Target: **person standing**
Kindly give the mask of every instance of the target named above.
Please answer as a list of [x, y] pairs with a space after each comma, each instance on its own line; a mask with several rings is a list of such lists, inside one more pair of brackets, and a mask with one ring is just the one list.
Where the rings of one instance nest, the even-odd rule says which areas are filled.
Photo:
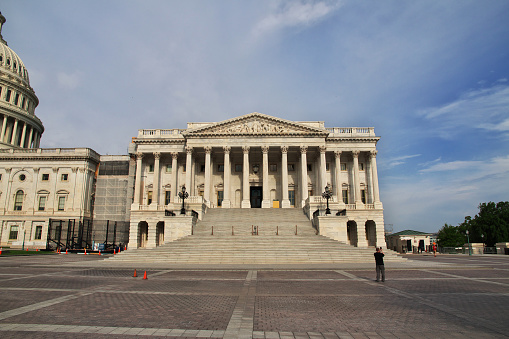
[[379, 282], [380, 280], [380, 273], [382, 276], [382, 280], [380, 281], [384, 282], [385, 280], [385, 273], [384, 262], [383, 260], [384, 254], [382, 250], [382, 247], [378, 248], [376, 248], [376, 252], [374, 254], [376, 265], [376, 281]]

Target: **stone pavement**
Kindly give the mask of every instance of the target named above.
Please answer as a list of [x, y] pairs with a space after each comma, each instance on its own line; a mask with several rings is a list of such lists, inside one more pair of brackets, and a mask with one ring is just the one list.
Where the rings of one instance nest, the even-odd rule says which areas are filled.
[[[0, 338], [122, 338], [133, 336], [182, 338], [441, 338], [500, 338], [509, 336], [509, 256], [489, 256], [441, 255], [437, 257], [422, 255], [409, 255], [412, 265], [386, 265], [387, 282], [381, 284], [374, 281], [374, 264], [370, 267], [344, 264], [327, 267], [256, 268], [240, 266], [208, 270], [195, 266], [184, 269], [157, 267], [137, 267], [138, 278], [132, 277], [134, 268], [103, 265], [103, 257], [88, 255], [53, 255], [55, 256], [0, 257]], [[148, 276], [147, 280], [142, 279], [145, 269]]]

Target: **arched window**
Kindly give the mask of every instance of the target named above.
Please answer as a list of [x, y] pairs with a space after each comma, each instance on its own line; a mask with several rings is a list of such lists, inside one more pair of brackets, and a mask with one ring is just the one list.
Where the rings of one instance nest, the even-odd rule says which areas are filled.
[[22, 209], [24, 197], [24, 193], [22, 190], [18, 190], [16, 193], [15, 197], [14, 210], [17, 211], [21, 211]]

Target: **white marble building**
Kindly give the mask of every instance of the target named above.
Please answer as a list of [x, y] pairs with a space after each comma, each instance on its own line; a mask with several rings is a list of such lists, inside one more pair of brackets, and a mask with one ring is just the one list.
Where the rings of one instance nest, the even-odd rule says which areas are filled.
[[196, 211], [200, 216], [209, 208], [302, 208], [310, 217], [317, 208], [323, 207], [325, 200], [321, 196], [328, 185], [332, 190], [331, 208], [335, 211], [346, 209], [349, 217], [340, 221], [336, 218], [331, 227], [332, 218], [319, 220], [322, 234], [359, 246], [383, 245], [383, 209], [379, 197], [376, 158], [376, 145], [379, 139], [372, 128], [326, 128], [323, 122], [294, 122], [258, 113], [253, 113], [215, 123], [188, 123], [188, 129], [141, 130], [130, 146], [130, 153], [136, 156], [136, 176], [134, 196], [131, 211], [130, 247], [155, 247], [165, 240], [170, 241], [189, 234], [189, 227], [181, 226], [182, 220], [165, 216], [166, 209], [178, 213], [181, 203], [177, 195], [185, 187], [190, 196], [186, 201], [186, 207]]

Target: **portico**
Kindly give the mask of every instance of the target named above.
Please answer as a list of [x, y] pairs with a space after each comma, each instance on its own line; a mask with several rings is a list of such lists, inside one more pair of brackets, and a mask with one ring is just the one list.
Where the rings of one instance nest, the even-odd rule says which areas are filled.
[[135, 189], [131, 211], [132, 227], [141, 221], [148, 222], [148, 246], [156, 243], [149, 238], [166, 211], [178, 211], [181, 203], [177, 194], [184, 186], [190, 197], [186, 201], [186, 208], [196, 210], [199, 219], [210, 208], [303, 208], [310, 218], [314, 210], [325, 204], [321, 195], [327, 185], [332, 189], [333, 197], [330, 201], [331, 207], [336, 212], [344, 209], [354, 211], [378, 211], [383, 221], [383, 211], [379, 196], [376, 163], [376, 144], [379, 139], [372, 128], [325, 128], [323, 122], [294, 122], [258, 113], [252, 113], [217, 123], [188, 123], [188, 129], [152, 130], [140, 130], [130, 147], [130, 152], [136, 159], [136, 174]]

